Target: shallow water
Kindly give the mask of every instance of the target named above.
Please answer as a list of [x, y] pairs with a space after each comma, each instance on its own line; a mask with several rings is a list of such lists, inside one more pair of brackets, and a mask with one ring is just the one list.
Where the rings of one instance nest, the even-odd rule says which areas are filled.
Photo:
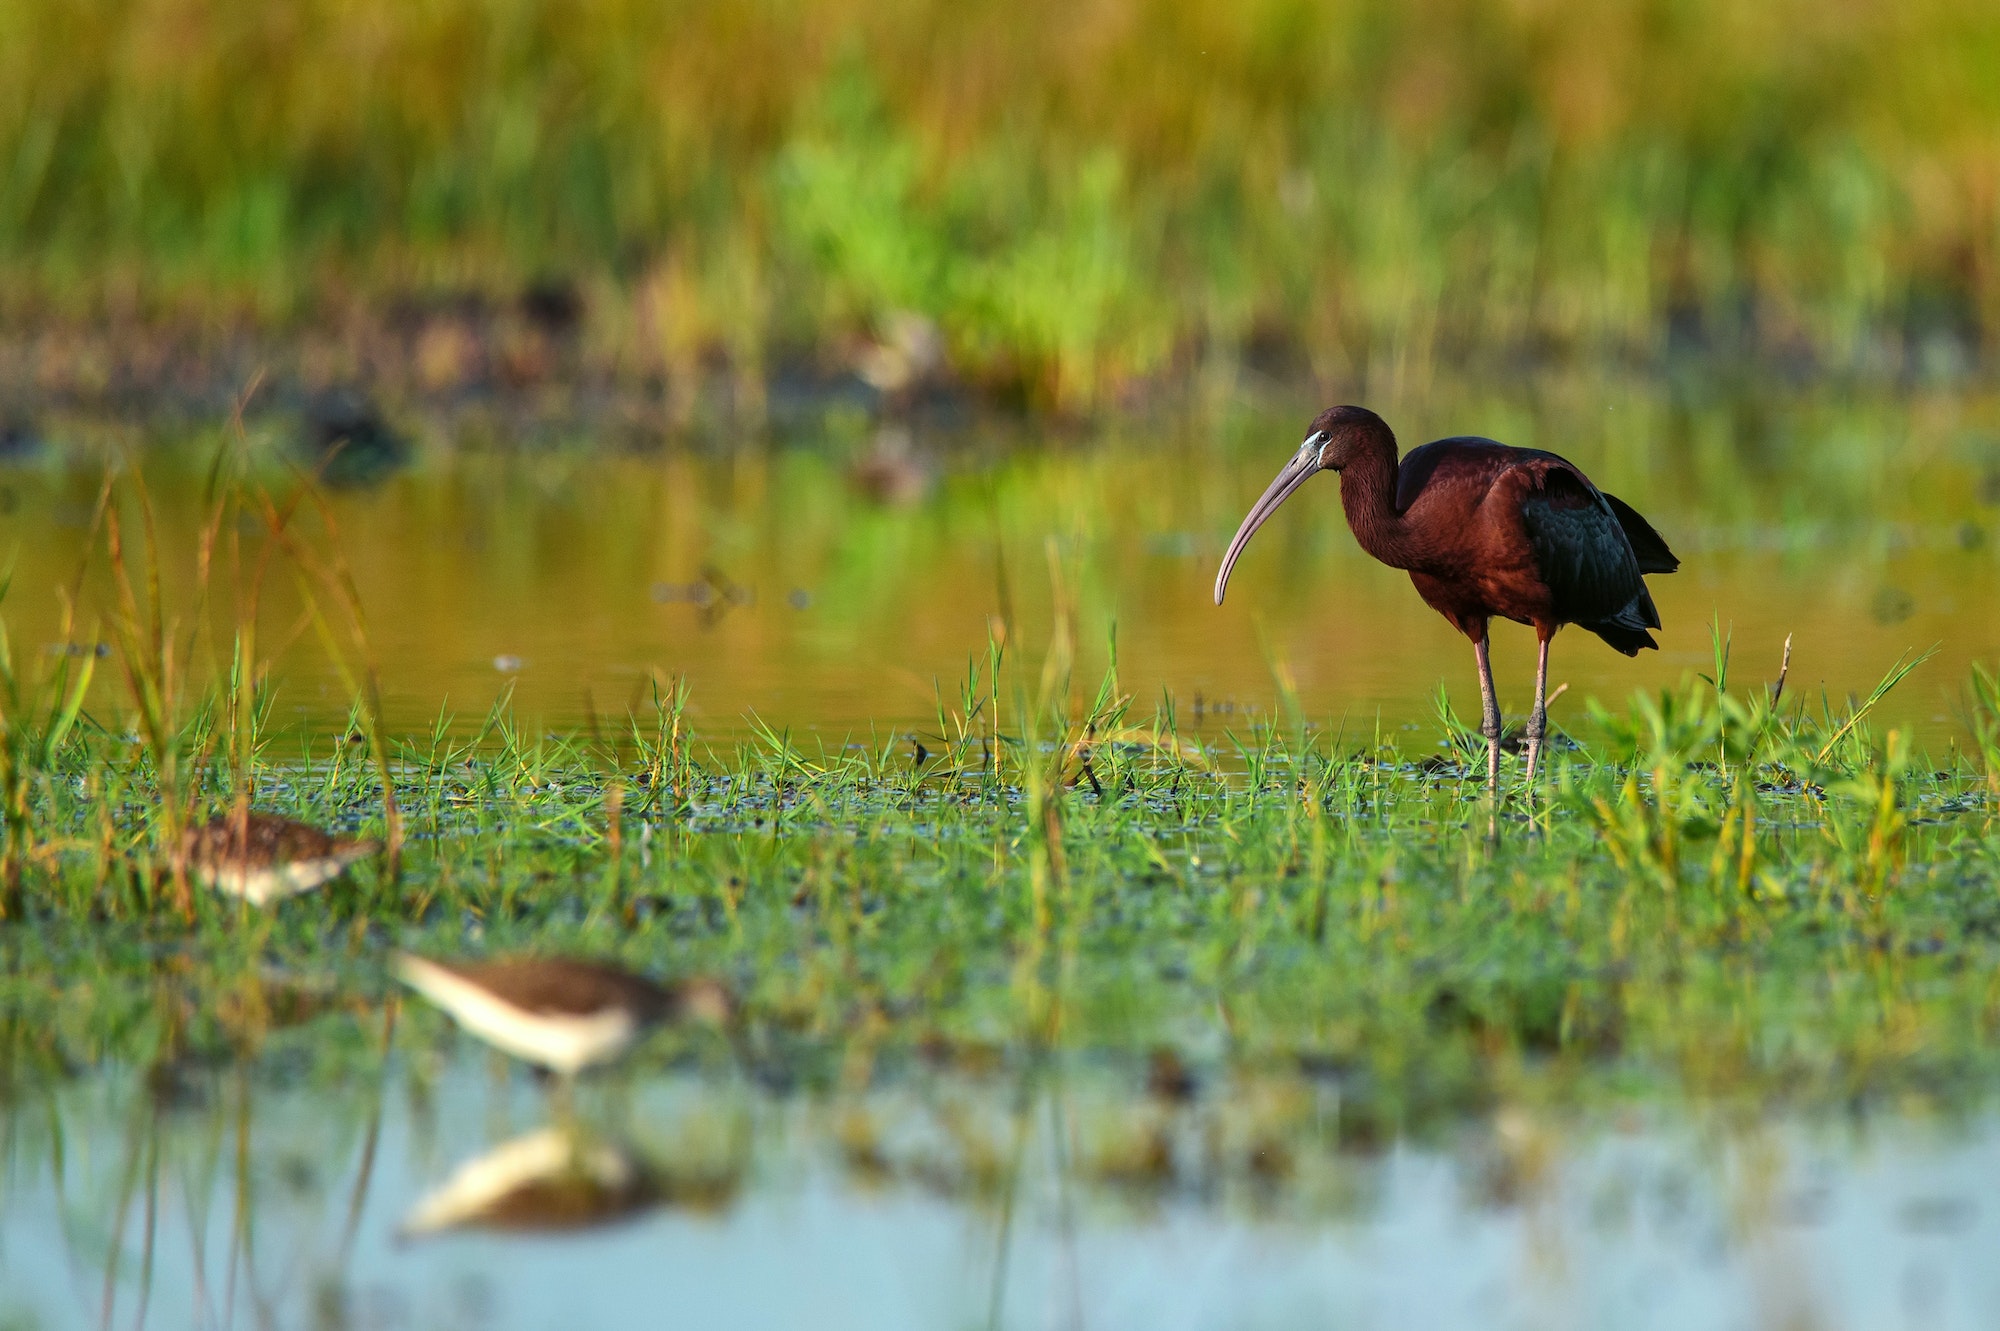
[[[1011, 425], [938, 433], [835, 423], [730, 452], [610, 451], [590, 438], [496, 449], [439, 425], [408, 470], [371, 489], [337, 493], [332, 506], [365, 608], [392, 725], [421, 729], [445, 706], [472, 722], [509, 688], [523, 716], [562, 728], [623, 709], [659, 675], [687, 677], [698, 727], [716, 738], [744, 731], [747, 716], [830, 739], [925, 728], [997, 630], [1032, 667], [1050, 634], [1053, 560], [1076, 621], [1082, 680], [1095, 681], [1114, 633], [1121, 684], [1145, 706], [1170, 690], [1184, 715], [1231, 717], [1273, 704], [1273, 658], [1292, 672], [1309, 717], [1355, 732], [1428, 720], [1441, 683], [1462, 712], [1478, 710], [1470, 651], [1395, 572], [1370, 562], [1345, 530], [1331, 477], [1308, 487], [1250, 547], [1223, 609], [1209, 602], [1217, 558], [1239, 517], [1297, 442], [1296, 412], [1240, 410], [1203, 425], [1121, 423], [1093, 436]], [[1551, 682], [1571, 686], [1554, 715], [1576, 726], [1588, 696], [1616, 699], [1711, 667], [1710, 619], [1733, 633], [1737, 676], [1772, 677], [1790, 633], [1794, 696], [1863, 694], [1904, 650], [1939, 650], [1881, 713], [1940, 745], [1954, 733], [1967, 663], [2000, 655], [2000, 403], [1987, 394], [1752, 390], [1694, 395], [1667, 382], [1545, 377], [1465, 386], [1421, 401], [1382, 403], [1406, 441], [1473, 430], [1563, 452], [1651, 516], [1685, 561], [1682, 573], [1652, 580], [1665, 623], [1660, 652], [1629, 661], [1579, 631], [1559, 639]], [[4, 475], [0, 545], [18, 552], [8, 612], [15, 642], [52, 649], [58, 590], [73, 579], [100, 473], [91, 428], [77, 426], [75, 447]], [[289, 576], [272, 576], [265, 596], [262, 642], [278, 650], [279, 715], [318, 729], [343, 721], [352, 693], [306, 620]], [[191, 606], [192, 544], [212, 435], [145, 455], [168, 558], [161, 565], [172, 600]], [[1496, 666], [1508, 714], [1526, 711], [1533, 636], [1505, 624], [1496, 628]], [[273, 420], [251, 432], [258, 474], [282, 490], [286, 426]], [[85, 621], [106, 622], [102, 584], [86, 582]]]
[[[1827, 847], [1869, 844], [1844, 793], [1794, 826], [1775, 787], [1760, 824], [1769, 875], [1717, 930], [1671, 934], [1639, 915], [1640, 967], [1627, 964], [1625, 904], [1658, 898], [1586, 837], [1474, 844], [1460, 787], [1406, 761], [1401, 823], [1377, 827], [1351, 806], [1334, 865], [1300, 873], [1298, 829], [1253, 799], [1227, 819], [1174, 807], [1154, 839], [1143, 806], [1075, 795], [1071, 866], [1085, 884], [1074, 987], [1100, 995], [1063, 1053], [1034, 1058], [1020, 1012], [982, 1069], [872, 1071], [880, 1014], [1008, 1008], [1036, 860], [1010, 803], [922, 814], [922, 779], [845, 791], [840, 820], [780, 817], [781, 789], [718, 786], [652, 864], [641, 827], [630, 915], [604, 913], [623, 882], [603, 855], [593, 783], [484, 785], [471, 770], [427, 774], [429, 837], [417, 840], [394, 903], [353, 893], [298, 903], [265, 934], [223, 924], [188, 936], [84, 925], [95, 887], [71, 873], [85, 946], [24, 947], [0, 1103], [0, 1326], [582, 1327], [631, 1321], [634, 1307], [717, 1326], [1989, 1326], [2000, 1117], [1943, 1115], [1911, 1086], [1990, 1104], [1990, 889], [1975, 778], [1956, 765], [1921, 789], [1896, 909], [1849, 916], [1864, 881]], [[1165, 692], [1207, 740], [1263, 716], [1288, 673], [1309, 716], [1353, 735], [1406, 725], [1428, 746], [1435, 689], [1472, 711], [1470, 655], [1406, 584], [1356, 551], [1324, 480], [1257, 539], [1222, 610], [1208, 602], [1216, 555], [1297, 434], [1295, 413], [1241, 411], [1206, 427], [1122, 425], [1092, 436], [982, 426], [946, 435], [834, 423], [731, 452], [606, 450], [591, 439], [487, 447], [440, 425], [407, 472], [330, 497], [395, 734], [416, 734], [445, 706], [469, 726], [508, 688], [524, 722], [564, 728], [619, 711], [660, 676], [688, 679], [698, 735], [726, 742], [756, 718], [825, 740], [922, 732], [997, 639], [1031, 691], [1055, 622], [1074, 615], [1083, 691], [1111, 657], [1141, 716]], [[1390, 412], [1411, 440], [1470, 428], [1563, 451], [1654, 518], [1687, 565], [1656, 584], [1664, 650], [1631, 662], [1574, 633], [1558, 643], [1556, 717], [1709, 667], [1711, 613], [1734, 633], [1734, 687], [1769, 676], [1795, 633], [1789, 697], [1864, 692], [1904, 650], [1939, 650], [1873, 717], [1949, 745], [1968, 663], [2000, 655], [2000, 403], [1987, 395], [1689, 396], [1673, 384], [1524, 379]], [[232, 955], [248, 976], [290, 949], [314, 967], [343, 939], [372, 961], [383, 946], [627, 948], [642, 969], [755, 968], [757, 1039], [803, 1021], [837, 1068], [758, 1070], [715, 1042], [590, 1083], [576, 1105], [580, 1136], [540, 1136], [557, 1113], [535, 1085], [413, 1017], [380, 1057], [369, 999], [253, 1048], [213, 1012], [109, 994]], [[75, 579], [107, 447], [134, 441], [102, 422], [0, 477], [0, 547], [14, 552], [9, 638], [22, 651], [96, 651], [114, 605], [101, 558]], [[170, 625], [196, 636], [195, 669], [225, 661], [236, 570], [255, 560], [257, 524], [226, 531], [204, 623], [191, 571], [211, 437], [171, 438], [144, 456]], [[279, 559], [258, 619], [282, 720], [326, 745], [354, 696]], [[398, 1238], [425, 1199], [480, 1161], [569, 1165], [511, 1215], [568, 1220], [565, 1235], [484, 1231]], [[1198, 1064], [1192, 1100], [1162, 1098], [1130, 1043], [1182, 1036], [1235, 1047], [1305, 1049], [1321, 1067]], [[1497, 659], [1512, 714], [1525, 703], [1530, 635], [1502, 628]], [[253, 427], [248, 465], [283, 495], [282, 424]], [[1180, 976], [1202, 977], [1151, 1015], [1125, 970]], [[116, 716], [121, 686], [108, 652], [93, 704]], [[55, 612], [73, 584], [83, 617], [65, 641]], [[66, 856], [100, 833], [73, 807]], [[315, 819], [315, 786], [279, 784]], [[1458, 1074], [1425, 1076], [1423, 1042]], [[914, 469], [884, 494], [884, 459]], [[226, 1002], [229, 965], [202, 992]]]
[[8, 1110], [0, 1225], [0, 1322], [10, 1326], [610, 1327], [650, 1310], [677, 1323], [715, 1327], [1258, 1326], [1637, 1328], [1989, 1326], [2000, 1313], [2000, 1281], [1988, 1260], [1999, 1235], [2000, 1117], [1941, 1120], [1914, 1108], [1813, 1119], [1667, 1104], [1556, 1112], [1518, 1103], [1442, 1126], [1418, 1141], [1343, 1143], [1338, 1082], [1208, 1078], [1192, 1103], [1160, 1103], [1105, 1068], [924, 1079], [858, 1093], [775, 1097], [722, 1068], [587, 1083], [574, 1112], [588, 1141], [620, 1143], [670, 1194], [593, 1224], [547, 1231], [520, 1205], [512, 1229], [403, 1233], [424, 1197], [474, 1161], [546, 1134], [552, 1111], [542, 1089], [460, 1044], [457, 1056], [316, 1085], [271, 1066], [194, 1078], [169, 1097], [133, 1072], [86, 1080]]

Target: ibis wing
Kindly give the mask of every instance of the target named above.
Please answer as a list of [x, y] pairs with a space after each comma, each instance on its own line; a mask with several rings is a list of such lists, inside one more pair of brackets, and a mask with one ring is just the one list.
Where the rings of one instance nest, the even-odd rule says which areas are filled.
[[1412, 450], [1399, 461], [1396, 512], [1405, 513], [1429, 487], [1464, 487], [1473, 493], [1482, 494], [1525, 457], [1554, 457], [1510, 447], [1486, 438], [1474, 436], [1455, 436], [1436, 440]]
[[1489, 439], [1467, 436], [1439, 440], [1410, 451], [1399, 465], [1396, 511], [1407, 512], [1431, 489], [1463, 487], [1518, 508], [1538, 571], [1549, 592], [1558, 621], [1582, 625], [1628, 656], [1656, 644], [1647, 630], [1661, 625], [1642, 575], [1675, 571], [1679, 562], [1649, 522], [1621, 501], [1598, 490], [1574, 465], [1552, 452], [1508, 447]]
[[1554, 608], [1562, 620], [1587, 627], [1627, 654], [1654, 643], [1645, 630], [1660, 627], [1660, 620], [1644, 582], [1640, 562], [1618, 516], [1604, 495], [1566, 464], [1544, 462], [1532, 468], [1536, 473], [1521, 499], [1521, 516], [1541, 575], [1551, 594]]
[[1642, 515], [1615, 495], [1600, 491], [1623, 531], [1633, 551], [1642, 574], [1663, 574], [1677, 571], [1680, 562], [1660, 535]]

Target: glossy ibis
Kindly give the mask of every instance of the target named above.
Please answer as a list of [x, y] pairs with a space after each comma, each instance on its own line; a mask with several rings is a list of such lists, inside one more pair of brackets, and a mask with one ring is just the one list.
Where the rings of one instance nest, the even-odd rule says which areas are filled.
[[1395, 437], [1385, 422], [1365, 407], [1332, 406], [1315, 418], [1300, 449], [1249, 511], [1223, 557], [1213, 593], [1219, 606], [1232, 568], [1253, 534], [1292, 493], [1322, 469], [1340, 473], [1342, 508], [1359, 545], [1380, 562], [1407, 571], [1421, 598], [1473, 641], [1482, 691], [1482, 732], [1488, 740], [1488, 784], [1498, 784], [1501, 720], [1488, 655], [1488, 622], [1496, 616], [1535, 627], [1539, 643], [1535, 703], [1527, 727], [1529, 781], [1534, 778], [1546, 729], [1548, 643], [1562, 624], [1581, 625], [1627, 656], [1658, 646], [1649, 632], [1661, 623], [1642, 575], [1673, 572], [1680, 562], [1649, 523], [1626, 503], [1596, 488], [1578, 467], [1550, 452], [1511, 447], [1480, 437], [1452, 437], [1426, 444], [1399, 460]]

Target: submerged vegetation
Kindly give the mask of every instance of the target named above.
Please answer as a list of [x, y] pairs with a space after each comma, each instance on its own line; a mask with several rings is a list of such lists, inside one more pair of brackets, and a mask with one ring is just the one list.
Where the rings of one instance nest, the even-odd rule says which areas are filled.
[[[1671, 344], [1900, 371], [1950, 371], [1984, 348], [2000, 308], [1993, 200], [2000, 92], [2000, 16], [1978, 0], [1875, 6], [1683, 4], [1193, 4], [1161, 0], [985, 9], [940, 3], [394, 4], [385, 0], [164, 4], [7, 5], [0, 30], [0, 285], [12, 314], [207, 328], [215, 350], [256, 326], [306, 338], [305, 379], [402, 370], [449, 385], [493, 359], [502, 378], [539, 373], [538, 329], [580, 330], [585, 352], [614, 374], [679, 382], [726, 363], [754, 411], [779, 360], [811, 347], [894, 388], [946, 361], [968, 380], [1045, 405], [1083, 408], [1193, 360], [1333, 379], [1370, 367], [1407, 375], [1470, 349], [1649, 356]], [[526, 323], [469, 347], [459, 318], [482, 299], [519, 297]], [[342, 342], [369, 318], [428, 327], [414, 358]], [[57, 338], [40, 373], [112, 374], [68, 365]]]

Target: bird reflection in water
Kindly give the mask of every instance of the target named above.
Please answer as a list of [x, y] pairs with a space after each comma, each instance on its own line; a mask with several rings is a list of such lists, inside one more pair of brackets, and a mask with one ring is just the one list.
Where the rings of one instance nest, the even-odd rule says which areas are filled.
[[517, 1136], [458, 1166], [444, 1182], [419, 1199], [397, 1232], [405, 1240], [455, 1230], [553, 1234], [580, 1232], [632, 1220], [655, 1208], [670, 1206], [693, 1212], [718, 1213], [728, 1209], [740, 1192], [747, 1172], [748, 1142], [745, 1132], [730, 1132], [720, 1151], [697, 1149], [670, 1167], [619, 1140], [571, 1125], [551, 1125]]
[[473, 1229], [530, 1233], [550, 1233], [583, 1231], [632, 1219], [664, 1200], [666, 1193], [652, 1172], [623, 1145], [556, 1127], [545, 1127], [506, 1142], [459, 1166], [445, 1182], [419, 1199], [398, 1232], [406, 1239], [452, 1230]]

